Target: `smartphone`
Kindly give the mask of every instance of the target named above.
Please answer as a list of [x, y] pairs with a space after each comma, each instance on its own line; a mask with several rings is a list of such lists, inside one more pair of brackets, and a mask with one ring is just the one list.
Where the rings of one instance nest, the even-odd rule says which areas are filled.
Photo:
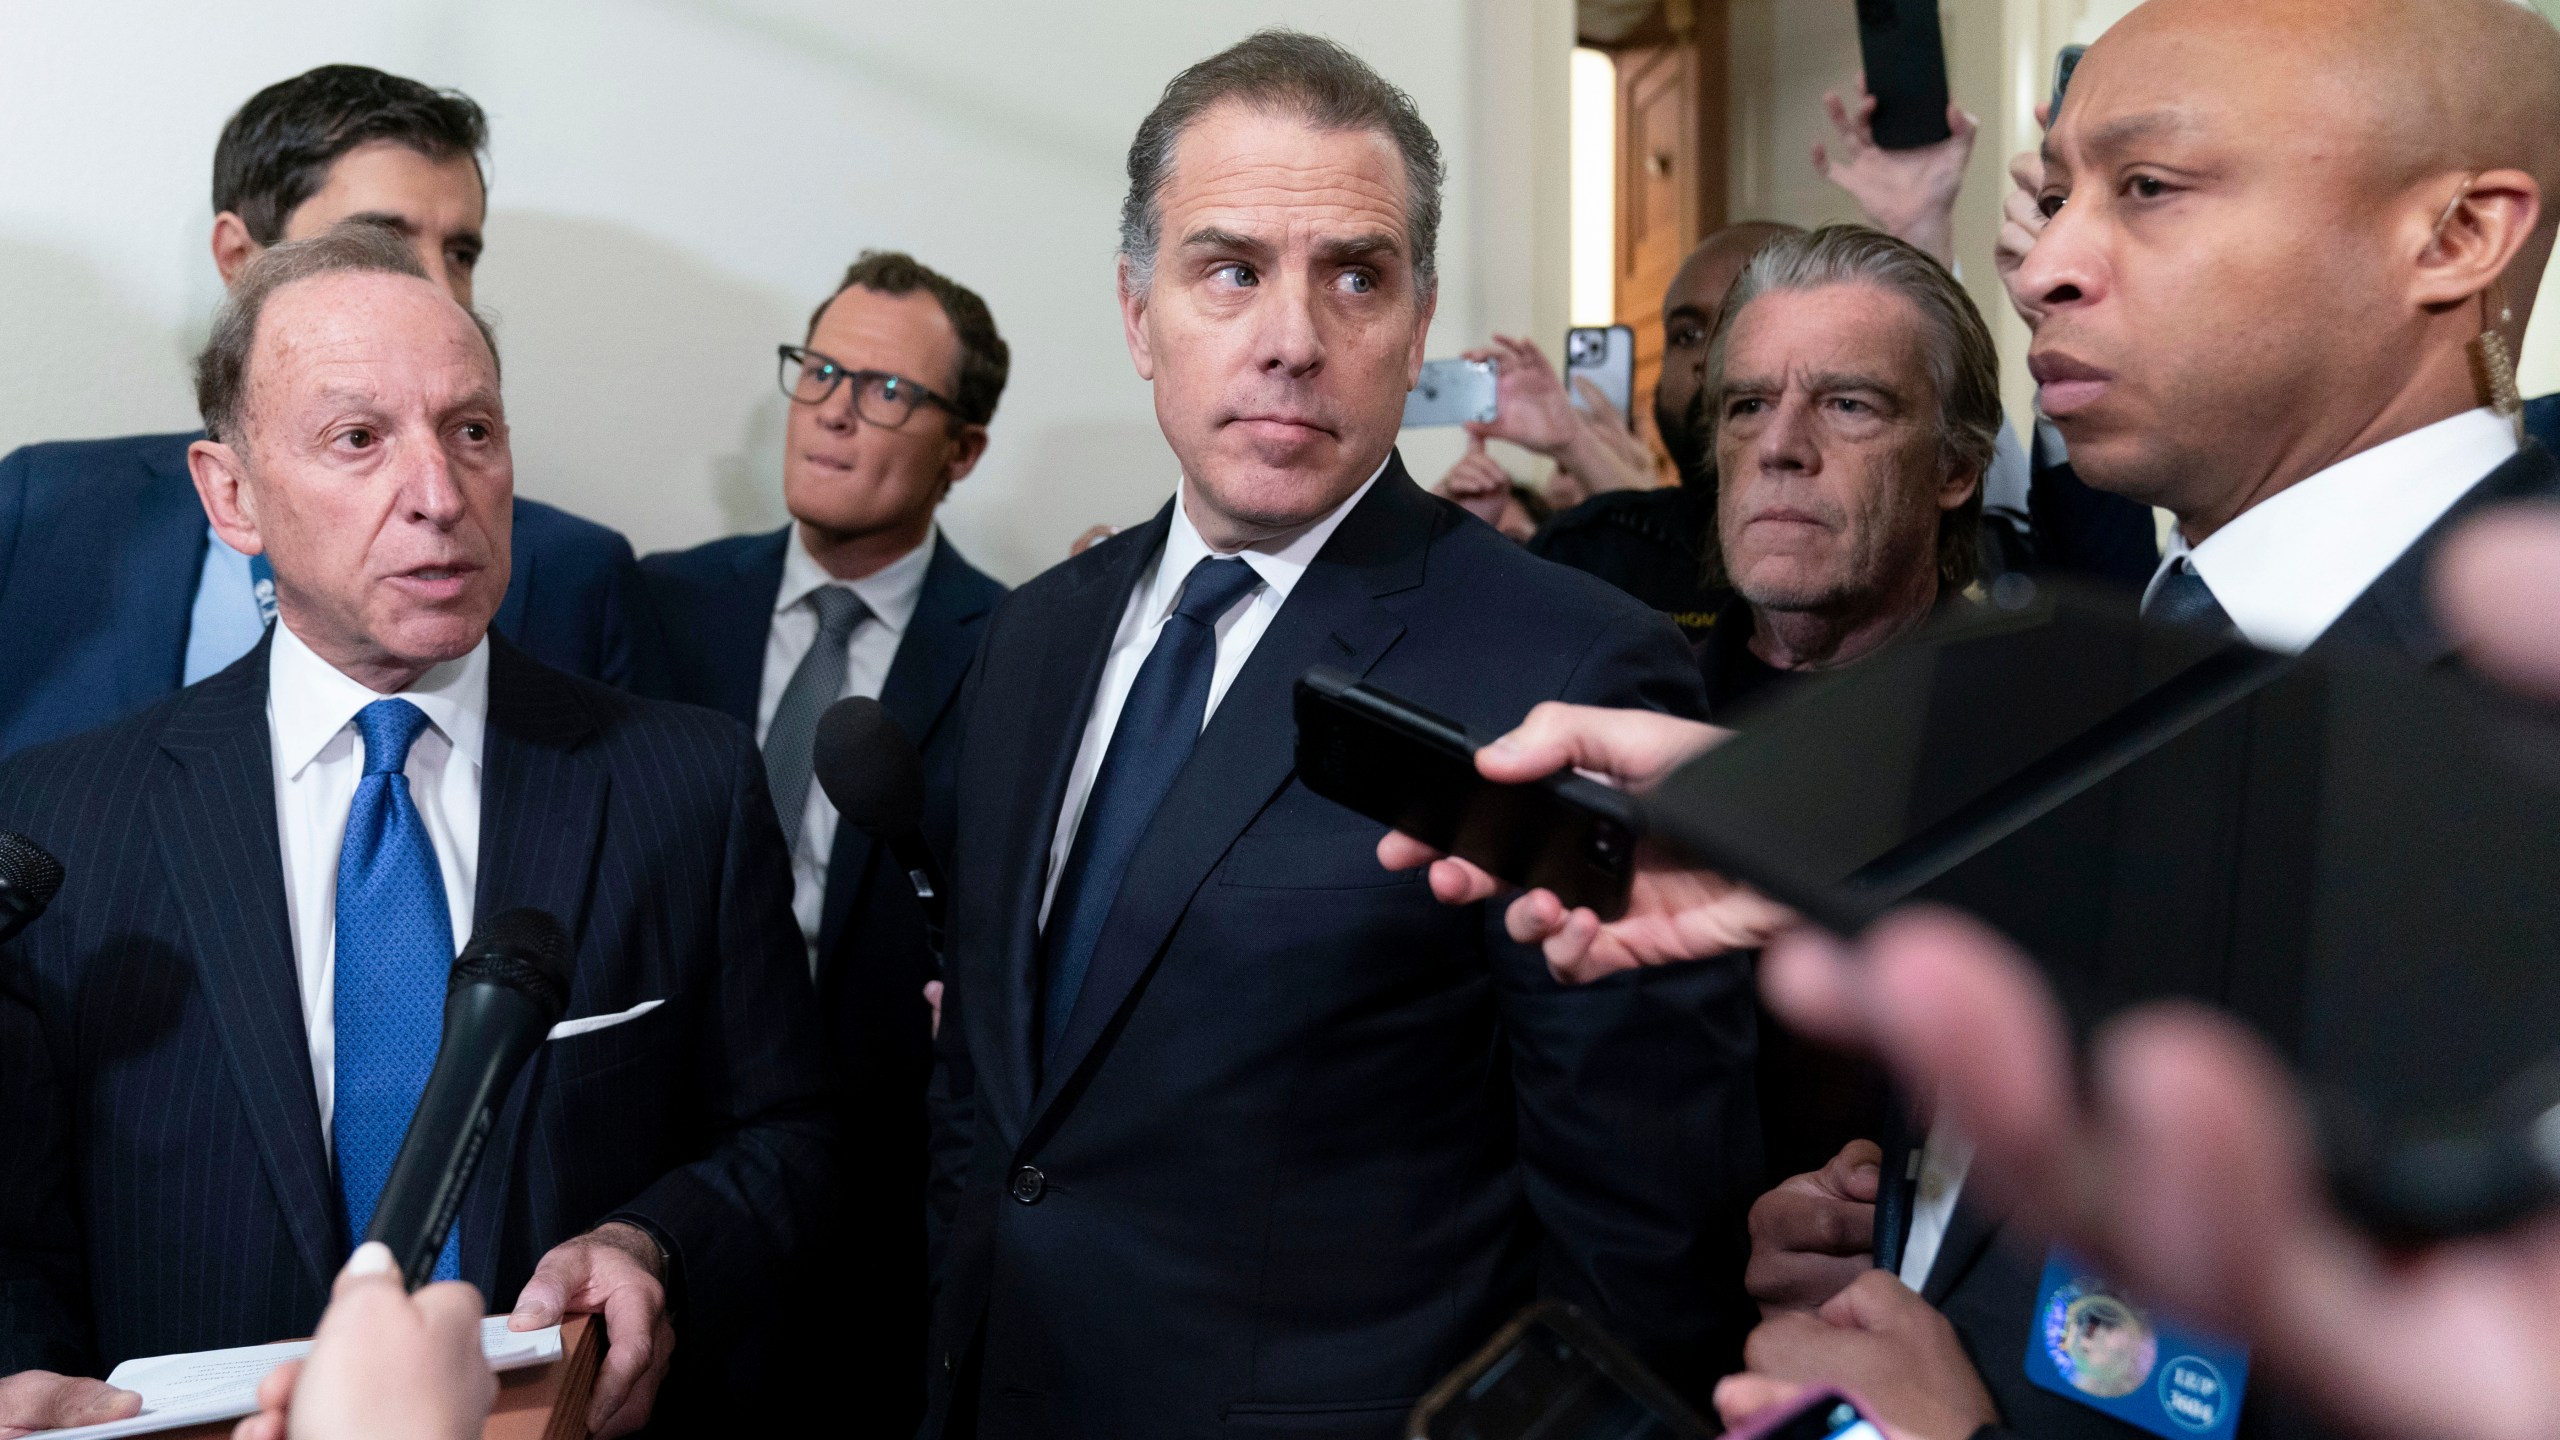
[[1466, 727], [1327, 666], [1309, 669], [1294, 686], [1298, 777], [1315, 793], [1463, 859], [1514, 885], [1550, 889], [1569, 907], [1589, 907], [1605, 921], [1625, 913], [1642, 819], [1631, 797], [1585, 777], [1565, 772], [1525, 785], [1496, 784], [1476, 771], [1474, 753], [1494, 737], [1472, 734]]
[[1909, 149], [1935, 144], [1951, 137], [1947, 119], [1950, 97], [1936, 0], [1856, 0], [1861, 54], [1867, 89], [1877, 102], [1871, 125], [1877, 146], [1887, 149]]
[[2049, 105], [2047, 111], [2048, 124], [2059, 118], [2072, 75], [2088, 47], [2081, 44], [2072, 44], [2061, 48], [2057, 54]]
[[1836, 1390], [1823, 1389], [1807, 1394], [1791, 1405], [1771, 1408], [1773, 1412], [1728, 1432], [1724, 1440], [1883, 1440], [1882, 1432], [1847, 1396]]
[[1415, 386], [1408, 392], [1402, 423], [1406, 427], [1445, 426], [1468, 422], [1489, 423], [1497, 418], [1496, 372], [1492, 363], [1452, 358], [1426, 361]]
[[1622, 324], [1603, 327], [1575, 327], [1568, 330], [1565, 348], [1564, 382], [1568, 396], [1578, 405], [1582, 403], [1575, 379], [1588, 377], [1614, 404], [1621, 419], [1633, 427], [1634, 331]]
[[1568, 1303], [1550, 1300], [1523, 1311], [1472, 1358], [1423, 1397], [1411, 1415], [1405, 1433], [1414, 1440], [1705, 1440], [1717, 1433], [1625, 1349]]
[[2170, 998], [2210, 1004], [2256, 1029], [2312, 1094], [2332, 1195], [2372, 1232], [2391, 1240], [2480, 1234], [2560, 1204], [2560, 1148], [2535, 1144], [2560, 1118], [2560, 823], [2560, 719], [2458, 681], [2341, 649], [2284, 657], [2136, 619], [2131, 606], [2006, 576], [1989, 605], [1778, 697], [1732, 739], [1669, 776], [1643, 800], [1648, 838], [1746, 881], [1845, 934], [1907, 897], [1948, 904], [1982, 918], [2034, 959], [2081, 1037], [2132, 1006]]

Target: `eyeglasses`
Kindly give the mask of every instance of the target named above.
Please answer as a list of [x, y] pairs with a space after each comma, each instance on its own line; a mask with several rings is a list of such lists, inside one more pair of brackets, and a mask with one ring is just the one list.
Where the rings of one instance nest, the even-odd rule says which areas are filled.
[[786, 343], [778, 347], [780, 389], [794, 403], [814, 406], [824, 403], [848, 380], [853, 383], [853, 408], [863, 421], [890, 430], [902, 427], [922, 403], [942, 410], [956, 421], [962, 419], [954, 403], [914, 381], [889, 372], [849, 369], [824, 354]]

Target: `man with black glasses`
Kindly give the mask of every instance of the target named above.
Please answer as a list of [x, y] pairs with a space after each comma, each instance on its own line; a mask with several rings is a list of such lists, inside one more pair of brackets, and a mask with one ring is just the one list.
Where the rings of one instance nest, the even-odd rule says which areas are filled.
[[795, 908], [816, 979], [851, 1176], [844, 1251], [816, 1262], [846, 1268], [847, 1286], [813, 1285], [806, 1293], [862, 1297], [859, 1309], [784, 1320], [778, 1340], [822, 1345], [830, 1327], [861, 1326], [862, 1344], [847, 1329], [827, 1363], [863, 1371], [853, 1391], [901, 1408], [881, 1420], [913, 1423], [923, 1403], [925, 1083], [930, 1069], [930, 1015], [922, 990], [935, 973], [919, 906], [893, 856], [839, 818], [812, 774], [816, 717], [842, 696], [876, 697], [922, 751], [929, 783], [925, 835], [946, 858], [951, 846], [956, 727], [945, 716], [1003, 587], [965, 561], [933, 524], [938, 505], [979, 461], [1008, 371], [1008, 350], [980, 296], [900, 252], [864, 252], [813, 316], [803, 344], [781, 346], [780, 383], [790, 401], [783, 471], [791, 527], [645, 558], [641, 568], [664, 625], [672, 697], [722, 710], [755, 729], [792, 858]]

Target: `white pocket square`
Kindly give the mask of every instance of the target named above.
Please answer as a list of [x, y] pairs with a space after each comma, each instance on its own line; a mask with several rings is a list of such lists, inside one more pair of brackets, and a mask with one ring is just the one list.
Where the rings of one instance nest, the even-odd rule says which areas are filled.
[[561, 1022], [551, 1029], [546, 1038], [550, 1040], [560, 1040], [603, 1030], [637, 1018], [661, 1006], [665, 1002], [660, 999], [652, 999], [638, 1004], [626, 1010], [612, 1014], [586, 1017]]

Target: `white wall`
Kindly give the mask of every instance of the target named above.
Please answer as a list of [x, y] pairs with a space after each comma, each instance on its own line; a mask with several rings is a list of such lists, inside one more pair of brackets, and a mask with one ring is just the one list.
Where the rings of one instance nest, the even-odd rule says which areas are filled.
[[[1121, 343], [1110, 278], [1125, 145], [1138, 120], [1176, 70], [1266, 23], [1292, 24], [1342, 39], [1414, 95], [1451, 161], [1434, 354], [1466, 348], [1492, 329], [1561, 334], [1567, 307], [1566, 102], [1570, 0], [1098, 0], [1073, 7], [1016, 0], [901, 5], [815, 0], [238, 0], [222, 6], [179, 0], [0, 0], [0, 451], [34, 440], [195, 426], [184, 366], [219, 295], [207, 248], [210, 152], [223, 119], [256, 88], [324, 61], [358, 61], [469, 92], [489, 110], [494, 131], [489, 246], [478, 293], [499, 320], [521, 491], [621, 527], [643, 551], [779, 524], [780, 399], [771, 357], [861, 247], [905, 247], [985, 294], [1014, 353], [988, 459], [946, 507], [946, 528], [979, 563], [1014, 581], [1045, 568], [1088, 523], [1142, 519], [1172, 489], [1175, 467]], [[1427, 483], [1458, 449], [1445, 431], [1411, 438], [1406, 453]]]

